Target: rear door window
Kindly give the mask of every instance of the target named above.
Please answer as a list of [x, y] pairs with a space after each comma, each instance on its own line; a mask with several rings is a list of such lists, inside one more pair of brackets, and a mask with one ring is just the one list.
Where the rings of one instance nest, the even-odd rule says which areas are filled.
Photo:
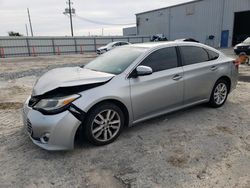
[[209, 57], [208, 52], [204, 49], [200, 47], [192, 46], [181, 46], [180, 49], [182, 56], [184, 65], [190, 65], [204, 62], [209, 61]]
[[141, 65], [148, 66], [152, 68], [153, 72], [156, 72], [165, 70], [178, 67], [178, 62], [176, 48], [174, 47], [167, 47], [169, 48], [160, 49], [150, 54], [141, 64]]
[[212, 60], [210, 61], [215, 60], [219, 58], [219, 54], [218, 53], [211, 50], [206, 49], [206, 51], [207, 51], [209, 56], [209, 60]]

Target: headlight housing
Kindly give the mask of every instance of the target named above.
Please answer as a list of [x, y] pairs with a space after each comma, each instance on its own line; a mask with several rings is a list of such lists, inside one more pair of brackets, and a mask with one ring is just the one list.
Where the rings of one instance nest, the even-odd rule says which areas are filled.
[[59, 113], [65, 110], [69, 107], [72, 102], [79, 98], [82, 95], [76, 94], [72, 95], [60, 97], [58, 97], [42, 99], [38, 102], [35, 104], [33, 108], [43, 113], [48, 114], [54, 114]]

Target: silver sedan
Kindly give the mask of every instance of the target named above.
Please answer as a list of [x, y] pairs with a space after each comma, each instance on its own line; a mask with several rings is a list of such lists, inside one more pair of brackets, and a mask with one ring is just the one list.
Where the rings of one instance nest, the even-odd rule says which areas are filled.
[[62, 150], [73, 149], [76, 136], [80, 137], [84, 137], [90, 142], [96, 145], [102, 145], [111, 143], [119, 136], [123, 128], [154, 117], [201, 103], [208, 103], [214, 108], [220, 107], [226, 102], [228, 94], [236, 87], [238, 74], [238, 70], [233, 60], [217, 50], [205, 45], [197, 43], [175, 41], [177, 42], [148, 43], [131, 45], [117, 48], [98, 57], [83, 67], [58, 68], [48, 72], [38, 79], [33, 89], [32, 95], [28, 98], [24, 105], [23, 112], [23, 118], [25, 126], [32, 141], [37, 145], [47, 150]]

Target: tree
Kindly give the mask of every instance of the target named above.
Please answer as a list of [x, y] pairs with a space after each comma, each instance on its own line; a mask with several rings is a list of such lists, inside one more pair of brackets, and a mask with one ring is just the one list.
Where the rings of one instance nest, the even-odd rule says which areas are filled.
[[10, 31], [8, 33], [9, 36], [15, 36], [19, 37], [24, 36], [18, 32]]

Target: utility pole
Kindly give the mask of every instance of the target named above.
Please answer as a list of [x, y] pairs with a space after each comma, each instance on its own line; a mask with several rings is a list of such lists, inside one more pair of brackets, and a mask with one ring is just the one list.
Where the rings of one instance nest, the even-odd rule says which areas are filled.
[[68, 4], [68, 8], [66, 8], [64, 13], [62, 14], [68, 15], [69, 13], [70, 21], [71, 34], [72, 38], [74, 36], [73, 25], [72, 15], [75, 14], [75, 9], [70, 6], [74, 3], [71, 2], [71, 0], [68, 0], [66, 3]]
[[33, 32], [31, 20], [30, 15], [29, 8], [27, 8], [27, 10], [29, 21], [30, 27], [31, 35], [33, 38]]
[[27, 24], [25, 24], [26, 31], [26, 35], [29, 36]]

